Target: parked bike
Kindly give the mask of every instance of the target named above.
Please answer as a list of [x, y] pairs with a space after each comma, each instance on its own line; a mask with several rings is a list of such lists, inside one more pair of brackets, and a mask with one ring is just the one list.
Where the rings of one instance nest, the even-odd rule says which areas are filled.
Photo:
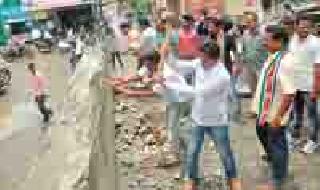
[[8, 90], [8, 89], [11, 85], [11, 78], [12, 74], [11, 69], [11, 64], [4, 60], [0, 58], [0, 92], [4, 92]]

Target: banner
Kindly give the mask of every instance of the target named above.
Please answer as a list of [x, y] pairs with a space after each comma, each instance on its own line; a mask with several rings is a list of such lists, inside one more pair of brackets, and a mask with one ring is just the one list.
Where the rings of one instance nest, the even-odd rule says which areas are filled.
[[39, 9], [49, 9], [61, 7], [76, 6], [78, 2], [78, 0], [34, 0], [33, 2], [33, 6]]

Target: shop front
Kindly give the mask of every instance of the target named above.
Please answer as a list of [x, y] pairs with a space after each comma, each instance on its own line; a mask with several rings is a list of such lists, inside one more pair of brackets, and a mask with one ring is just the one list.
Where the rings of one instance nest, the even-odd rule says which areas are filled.
[[40, 23], [44, 21], [50, 21], [54, 23], [55, 27], [59, 27], [66, 28], [74, 27], [75, 28], [81, 25], [89, 25], [93, 22], [92, 7], [92, 1], [88, 0], [33, 0], [32, 5], [29, 5], [29, 11], [33, 18], [33, 20]]
[[11, 39], [10, 40], [10, 43], [15, 45], [18, 46], [23, 46], [25, 42], [26, 38], [26, 24], [28, 20], [28, 15], [25, 9], [21, 6], [20, 1], [3, 1], [1, 5], [0, 6], [0, 13], [1, 27], [0, 32], [1, 44], [3, 45], [7, 44], [7, 40]]

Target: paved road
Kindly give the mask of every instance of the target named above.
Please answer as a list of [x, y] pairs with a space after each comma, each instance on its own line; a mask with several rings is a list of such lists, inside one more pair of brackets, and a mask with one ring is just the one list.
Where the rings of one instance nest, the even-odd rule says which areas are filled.
[[[12, 101], [0, 101], [0, 134], [4, 131], [16, 130], [11, 138], [0, 141], [0, 149], [1, 153], [0, 162], [0, 190], [62, 190], [61, 184], [65, 180], [69, 180], [62, 174], [66, 173], [65, 169], [68, 164], [68, 160], [65, 155], [76, 150], [76, 139], [71, 138], [75, 130], [71, 127], [56, 127], [51, 130], [51, 146], [44, 142], [38, 141], [39, 125], [35, 124], [36, 117], [33, 119], [26, 117], [25, 122], [12, 121], [13, 116], [18, 108], [25, 104], [25, 93], [24, 78], [26, 71], [23, 63], [15, 65], [15, 69], [13, 86], [7, 97], [12, 97]], [[244, 180], [245, 190], [252, 190], [256, 189], [255, 183], [265, 180], [267, 175], [265, 164], [260, 161], [259, 154], [260, 149], [257, 142], [253, 120], [245, 119], [246, 123], [239, 127], [231, 129], [234, 150], [239, 164], [240, 173]], [[319, 175], [320, 167], [320, 158], [318, 153], [313, 155], [308, 156], [298, 153], [291, 155], [291, 170], [295, 174], [293, 181], [297, 186], [297, 190], [318, 190], [320, 187]], [[60, 55], [54, 53], [50, 55], [42, 55], [38, 54], [35, 60], [40, 70], [50, 78], [51, 82], [51, 94], [54, 104], [58, 105], [62, 103], [65, 92], [66, 81], [66, 74], [63, 59]], [[248, 107], [248, 102], [244, 101], [244, 108]], [[217, 156], [211, 160], [218, 160]], [[29, 60], [24, 60], [24, 63], [29, 62]]]
[[[26, 65], [29, 62], [35, 62], [39, 71], [47, 76], [50, 80], [50, 88], [53, 106], [61, 104], [63, 100], [65, 90], [66, 78], [64, 67], [62, 66], [63, 58], [62, 56], [56, 53], [46, 55], [44, 54], [37, 54], [34, 60], [29, 60], [23, 59], [13, 64], [13, 71], [12, 88], [8, 93], [0, 98], [0, 150], [1, 154], [0, 161], [0, 189], [9, 190], [18, 189], [17, 185], [31, 174], [33, 168], [37, 164], [37, 160], [49, 149], [49, 143], [45, 141], [39, 141], [40, 127], [42, 126], [41, 117], [36, 108], [33, 104], [28, 103], [28, 98], [26, 95], [26, 87], [25, 83], [27, 74]], [[54, 134], [59, 129], [55, 129], [51, 132]], [[63, 132], [63, 128], [59, 130]]]

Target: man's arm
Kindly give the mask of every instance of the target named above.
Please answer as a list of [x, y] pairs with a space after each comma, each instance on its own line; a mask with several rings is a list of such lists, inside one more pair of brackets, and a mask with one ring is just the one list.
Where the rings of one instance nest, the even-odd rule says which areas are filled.
[[315, 49], [316, 53], [315, 54], [314, 73], [313, 86], [314, 89], [313, 94], [314, 97], [312, 98], [316, 98], [320, 97], [320, 40], [318, 37]]
[[289, 55], [285, 55], [280, 65], [278, 76], [280, 80], [280, 82], [282, 93], [279, 106], [276, 113], [275, 117], [271, 123], [272, 127], [281, 127], [281, 125], [282, 119], [287, 112], [288, 112], [289, 108], [293, 101], [295, 92], [296, 90], [294, 83], [294, 73], [293, 58], [292, 54], [287, 54]]
[[315, 98], [316, 98], [320, 97], [320, 63], [316, 63], [315, 65], [314, 74], [314, 86]]
[[277, 112], [274, 119], [272, 121], [271, 126], [274, 127], [281, 127], [281, 123], [284, 116], [287, 112], [288, 111], [290, 106], [293, 101], [294, 97], [294, 95], [284, 94], [283, 96], [282, 94], [281, 102]]
[[293, 102], [294, 96], [293, 94], [283, 94], [281, 98], [281, 102], [276, 115], [282, 118], [287, 112], [288, 111], [291, 104]]

